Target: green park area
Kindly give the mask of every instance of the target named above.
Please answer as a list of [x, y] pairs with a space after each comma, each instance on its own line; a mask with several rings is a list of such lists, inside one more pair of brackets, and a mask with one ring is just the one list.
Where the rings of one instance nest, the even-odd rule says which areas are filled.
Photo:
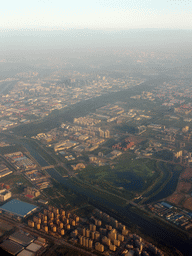
[[[13, 174], [10, 174], [4, 177], [0, 178], [0, 183], [3, 183], [10, 186], [12, 194], [19, 194], [23, 192], [23, 187], [27, 186], [31, 186], [31, 184], [22, 174], [18, 175], [16, 175], [12, 173]], [[17, 183], [22, 183], [22, 186], [21, 187], [17, 186]]]
[[[78, 193], [72, 189], [66, 186], [64, 186], [60, 183], [53, 179], [52, 182], [52, 187], [51, 187], [44, 189], [44, 193], [46, 194], [49, 199], [50, 204], [56, 207], [60, 207], [65, 209], [66, 210], [70, 210], [76, 208], [80, 208], [78, 207], [85, 205], [83, 204], [87, 204], [86, 198], [82, 195]], [[71, 183], [69, 180], [68, 183]]]
[[10, 174], [1, 178], [0, 179], [0, 183], [4, 183], [10, 185], [10, 187], [15, 185], [17, 183], [23, 183], [23, 185], [30, 186], [31, 186], [31, 184], [22, 174], [20, 175], [16, 175], [12, 173], [13, 174]]
[[142, 193], [144, 191], [153, 184], [160, 175], [158, 170], [157, 165], [155, 160], [147, 159], [139, 159], [131, 158], [131, 155], [125, 154], [118, 158], [118, 159], [113, 165], [99, 166], [98, 167], [90, 165], [85, 169], [81, 170], [79, 173], [78, 178], [85, 182], [85, 181], [94, 186], [96, 186], [111, 192], [115, 194], [121, 195], [123, 197], [127, 199], [133, 199], [138, 193]]

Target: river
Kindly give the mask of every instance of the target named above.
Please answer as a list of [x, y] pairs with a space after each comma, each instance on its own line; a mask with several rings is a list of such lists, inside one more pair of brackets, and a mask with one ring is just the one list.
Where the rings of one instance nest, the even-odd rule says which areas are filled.
[[26, 143], [23, 142], [22, 144], [23, 144], [33, 157], [39, 164], [41, 167], [49, 166], [50, 164], [46, 161], [45, 160], [39, 153], [36, 153], [38, 152]]

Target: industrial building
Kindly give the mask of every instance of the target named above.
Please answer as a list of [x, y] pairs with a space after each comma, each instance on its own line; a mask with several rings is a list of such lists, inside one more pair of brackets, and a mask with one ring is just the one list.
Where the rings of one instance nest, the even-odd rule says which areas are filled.
[[12, 173], [12, 171], [7, 168], [7, 170], [0, 171], [0, 178], [1, 178], [8, 175]]
[[9, 240], [4, 240], [6, 241], [2, 241], [4, 242], [0, 244], [0, 247], [4, 250], [13, 255], [15, 255], [19, 253], [24, 247], [21, 245], [13, 241]]
[[42, 248], [42, 246], [38, 244], [34, 243], [29, 244], [26, 248], [28, 250], [34, 252], [36, 252]]
[[66, 140], [67, 141], [62, 141], [54, 145], [54, 150], [55, 152], [63, 150], [68, 149], [78, 144], [78, 143], [74, 141]]
[[0, 166], [0, 178], [1, 178], [12, 173], [12, 171], [3, 163], [1, 163]]
[[0, 202], [3, 202], [9, 199], [10, 197], [11, 199], [12, 193], [11, 192], [5, 189], [1, 190], [0, 191]]
[[34, 197], [38, 197], [40, 195], [40, 191], [32, 187], [26, 187], [24, 190], [24, 191], [26, 195], [30, 195]]
[[34, 252], [30, 252], [30, 251], [23, 249], [25, 250], [23, 250], [16, 256], [35, 256], [35, 253]]
[[38, 253], [40, 250], [45, 244], [45, 239], [38, 237], [38, 238], [34, 243], [34, 237], [22, 231], [18, 232], [16, 232], [9, 236], [9, 239], [6, 240], [1, 243], [0, 246], [2, 249], [13, 255], [22, 256], [33, 256], [38, 255]]
[[41, 199], [40, 199], [39, 198], [38, 203], [45, 205], [49, 204], [47, 203], [49, 202]]
[[34, 237], [32, 236], [26, 236], [26, 234], [24, 234], [18, 231], [14, 232], [11, 236], [10, 234], [9, 239], [25, 247], [34, 241]]
[[14, 199], [6, 203], [2, 206], [0, 208], [3, 212], [7, 212], [13, 215], [24, 218], [31, 213], [37, 210], [38, 207], [35, 205], [30, 204], [19, 200], [18, 199]]
[[6, 154], [4, 155], [6, 159], [10, 162], [15, 165], [15, 166], [18, 170], [21, 169], [26, 169], [24, 170], [30, 169], [36, 167], [36, 165], [32, 160], [27, 157], [21, 152], [19, 151], [20, 152], [9, 153], [11, 154]]

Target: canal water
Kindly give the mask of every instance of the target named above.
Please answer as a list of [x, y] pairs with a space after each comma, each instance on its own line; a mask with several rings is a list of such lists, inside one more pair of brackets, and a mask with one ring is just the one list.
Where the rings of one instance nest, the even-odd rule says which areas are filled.
[[41, 167], [49, 166], [50, 164], [43, 158], [42, 157], [36, 150], [26, 143], [23, 143], [23, 144], [33, 157], [39, 164]]

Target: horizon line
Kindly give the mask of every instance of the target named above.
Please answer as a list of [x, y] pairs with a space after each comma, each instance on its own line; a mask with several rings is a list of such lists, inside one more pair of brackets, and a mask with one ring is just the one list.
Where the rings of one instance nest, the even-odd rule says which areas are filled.
[[61, 31], [78, 30], [82, 30], [99, 31], [123, 31], [140, 30], [157, 30], [161, 31], [168, 30], [179, 31], [177, 30], [184, 31], [192, 31], [192, 28], [157, 28], [155, 27], [151, 28], [145, 27], [147, 28], [85, 28], [73, 28], [55, 27], [35, 27], [29, 28], [25, 27], [21, 28], [1, 28], [0, 26], [0, 32], [18, 31]]

